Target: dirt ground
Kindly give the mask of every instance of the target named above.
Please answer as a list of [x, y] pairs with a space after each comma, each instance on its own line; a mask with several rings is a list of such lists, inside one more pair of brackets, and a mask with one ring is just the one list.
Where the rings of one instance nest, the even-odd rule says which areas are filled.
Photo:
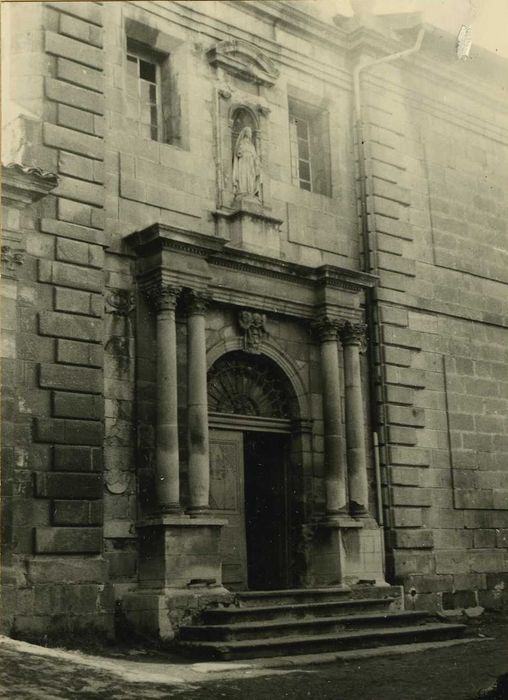
[[[290, 669], [266, 669], [246, 661], [232, 666], [233, 670], [224, 671], [224, 664], [196, 664], [159, 653], [105, 649], [100, 657], [24, 646], [5, 639], [0, 644], [0, 696], [14, 700], [69, 700], [74, 698], [96, 700], [244, 700], [314, 699], [326, 700], [477, 700], [481, 691], [491, 686], [500, 675], [508, 672], [508, 621], [482, 620], [473, 624], [483, 641], [421, 652], [341, 661], [323, 665], [305, 665], [305, 659], [293, 658], [294, 666]], [[508, 696], [493, 694], [488, 700], [508, 700]]]

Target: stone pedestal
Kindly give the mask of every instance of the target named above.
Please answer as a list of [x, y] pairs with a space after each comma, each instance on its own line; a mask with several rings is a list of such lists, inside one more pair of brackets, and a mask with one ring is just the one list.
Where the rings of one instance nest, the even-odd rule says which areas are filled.
[[233, 597], [222, 585], [222, 563], [219, 549], [221, 528], [228, 521], [209, 518], [193, 518], [184, 515], [176, 516], [167, 515], [144, 521], [138, 525], [139, 537], [139, 590], [125, 596], [122, 603], [122, 609], [129, 625], [137, 632], [161, 640], [172, 640], [182, 620], [187, 619], [211, 602], [229, 602]]
[[223, 210], [215, 212], [218, 235], [225, 237], [236, 247], [256, 253], [273, 256], [280, 256], [280, 227], [283, 222], [269, 214], [256, 198], [245, 197], [234, 201], [237, 207], [234, 211]]

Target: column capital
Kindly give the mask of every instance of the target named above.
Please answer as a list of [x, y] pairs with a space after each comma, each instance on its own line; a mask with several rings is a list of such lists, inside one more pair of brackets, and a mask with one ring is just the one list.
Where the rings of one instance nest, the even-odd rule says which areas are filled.
[[176, 286], [170, 285], [159, 282], [145, 288], [144, 292], [149, 303], [158, 313], [169, 310], [175, 310], [178, 298], [181, 292], [181, 288]]
[[207, 292], [203, 292], [190, 289], [186, 295], [186, 306], [188, 315], [204, 315], [206, 312], [211, 302], [211, 295]]
[[339, 328], [339, 320], [327, 316], [322, 316], [312, 323], [312, 327], [321, 342], [332, 340], [337, 340]]
[[366, 346], [367, 342], [366, 337], [367, 325], [362, 322], [353, 322], [346, 320], [339, 323], [339, 334], [341, 342], [343, 346], [352, 345], [358, 345], [362, 351]]

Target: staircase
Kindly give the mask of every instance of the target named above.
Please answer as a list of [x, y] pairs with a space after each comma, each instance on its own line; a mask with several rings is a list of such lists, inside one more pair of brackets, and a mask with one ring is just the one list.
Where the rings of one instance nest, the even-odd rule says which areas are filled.
[[377, 588], [370, 586], [357, 586], [352, 590], [329, 588], [245, 592], [236, 594], [236, 604], [228, 607], [208, 607], [202, 611], [200, 624], [180, 627], [178, 650], [192, 657], [210, 659], [229, 660], [342, 651], [423, 642], [437, 642], [465, 636], [466, 625], [439, 621], [426, 611], [405, 611], [401, 609], [401, 591], [399, 587]]

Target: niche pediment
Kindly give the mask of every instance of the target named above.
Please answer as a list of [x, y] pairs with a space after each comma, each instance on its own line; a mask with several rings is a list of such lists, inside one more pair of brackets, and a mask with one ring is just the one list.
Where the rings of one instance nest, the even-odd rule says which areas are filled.
[[235, 39], [222, 41], [207, 52], [208, 62], [214, 66], [220, 66], [227, 72], [248, 81], [269, 87], [273, 86], [279, 76], [279, 72], [271, 60], [252, 44], [244, 41]]

